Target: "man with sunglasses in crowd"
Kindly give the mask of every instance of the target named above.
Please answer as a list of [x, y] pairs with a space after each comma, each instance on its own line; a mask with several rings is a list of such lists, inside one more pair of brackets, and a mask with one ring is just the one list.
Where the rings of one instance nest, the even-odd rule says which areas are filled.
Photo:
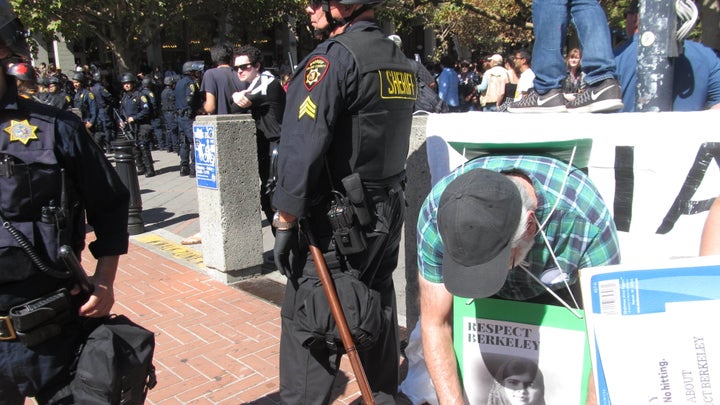
[[[21, 23], [16, 17], [8, 0], [0, 0], [0, 153], [0, 214], [5, 227], [0, 232], [0, 403], [8, 405], [23, 405], [26, 397], [34, 397], [39, 404], [75, 404], [69, 387], [70, 373], [81, 339], [81, 317], [101, 318], [108, 315], [114, 303], [113, 285], [120, 255], [127, 253], [128, 243], [127, 228], [129, 193], [114, 169], [75, 114], [46, 105], [18, 97], [15, 79], [6, 73], [10, 64], [30, 62], [30, 53]], [[92, 294], [81, 294], [75, 279], [64, 265], [59, 251], [60, 245], [67, 245], [78, 258], [85, 245], [85, 220], [93, 228], [96, 239], [87, 246], [98, 261], [91, 279]]]
[[[414, 103], [417, 97], [417, 83], [414, 67], [398, 47], [380, 30], [372, 8], [382, 0], [322, 0], [310, 2], [305, 9], [319, 38], [327, 38], [300, 64], [289, 85], [280, 141], [277, 184], [272, 201], [277, 211], [273, 224], [276, 229], [274, 252], [277, 268], [289, 278], [281, 313], [282, 325], [280, 351], [280, 399], [283, 404], [328, 404], [343, 352], [336, 338], [326, 340], [333, 332], [332, 328], [313, 331], [322, 334], [309, 337], [301, 325], [304, 286], [317, 280], [317, 271], [304, 242], [307, 232], [313, 235], [330, 272], [337, 278], [356, 277], [363, 293], [369, 291], [380, 303], [370, 316], [377, 316], [382, 327], [367, 332], [368, 341], [357, 340], [355, 344], [376, 404], [394, 404], [398, 386], [400, 353], [395, 296], [392, 274], [397, 264], [405, 204], [403, 187]], [[352, 208], [334, 196], [347, 195], [351, 189], [359, 206]], [[352, 218], [336, 216], [340, 212], [356, 212]], [[353, 241], [343, 237], [345, 230], [353, 233]], [[315, 320], [312, 314], [304, 318], [311, 323]], [[355, 295], [360, 301], [366, 295]], [[341, 300], [349, 298], [338, 293]]]
[[235, 68], [239, 79], [247, 89], [237, 92], [232, 95], [234, 103], [232, 112], [237, 113], [249, 109], [255, 122], [257, 131], [256, 135], [258, 166], [258, 170], [262, 186], [260, 199], [261, 207], [269, 223], [271, 223], [274, 215], [270, 200], [274, 184], [275, 173], [271, 173], [272, 161], [272, 156], [277, 154], [280, 134], [286, 99], [286, 94], [279, 80], [270, 72], [263, 69], [261, 50], [253, 46], [245, 45], [238, 50], [235, 59]]

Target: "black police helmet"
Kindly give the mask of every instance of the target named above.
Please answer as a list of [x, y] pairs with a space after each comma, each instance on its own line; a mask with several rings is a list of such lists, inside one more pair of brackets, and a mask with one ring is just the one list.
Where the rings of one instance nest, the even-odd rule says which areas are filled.
[[77, 71], [75, 72], [74, 72], [71, 78], [71, 80], [75, 81], [84, 82], [85, 78], [84, 74], [81, 72]]
[[152, 78], [149, 76], [145, 76], [142, 80], [142, 85], [146, 87], [150, 86], [152, 83]]
[[16, 16], [9, 0], [0, 0], [0, 42], [7, 46], [14, 55], [22, 58], [27, 61], [31, 60], [30, 51], [26, 40], [28, 33], [24, 28], [22, 24]]
[[48, 85], [53, 84], [58, 85], [60, 82], [59, 78], [56, 76], [52, 76], [48, 78]]
[[103, 80], [103, 76], [101, 72], [99, 71], [95, 71], [92, 76], [92, 80], [95, 82], [100, 82]]
[[14, 76], [18, 79], [24, 81], [36, 81], [35, 71], [33, 67], [29, 63], [25, 62], [19, 63], [14, 63], [10, 65], [7, 69], [7, 74]]
[[173, 84], [174, 82], [174, 80], [172, 76], [165, 76], [163, 80], [164, 85], [169, 86]]
[[134, 75], [130, 72], [126, 72], [121, 74], [120, 79], [121, 84], [130, 83], [136, 84], [136, 79]]
[[188, 74], [194, 71], [203, 71], [204, 69], [204, 62], [202, 61], [188, 61], [183, 64], [182, 71], [183, 74]]

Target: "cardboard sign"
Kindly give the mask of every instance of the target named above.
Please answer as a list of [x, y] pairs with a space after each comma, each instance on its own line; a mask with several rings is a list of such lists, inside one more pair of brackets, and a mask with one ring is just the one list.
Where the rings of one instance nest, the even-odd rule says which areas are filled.
[[720, 256], [668, 261], [639, 267], [622, 265], [581, 269], [581, 286], [585, 302], [588, 332], [600, 405], [621, 404], [710, 404], [720, 402], [720, 330], [713, 318], [720, 310]]
[[590, 373], [590, 355], [585, 330], [585, 321], [563, 307], [493, 299], [474, 300], [470, 304], [466, 298], [454, 297], [454, 312], [454, 345], [461, 377], [468, 400], [471, 405], [514, 403], [521, 402], [502, 402], [514, 397], [522, 400], [527, 404], [585, 404]]

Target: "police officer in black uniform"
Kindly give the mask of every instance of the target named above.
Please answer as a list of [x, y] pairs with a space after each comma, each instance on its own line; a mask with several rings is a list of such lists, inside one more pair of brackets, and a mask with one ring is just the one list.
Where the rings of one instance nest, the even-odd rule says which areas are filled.
[[160, 106], [160, 95], [156, 90], [152, 75], [146, 75], [142, 80], [142, 88], [141, 92], [148, 98], [151, 111], [151, 115], [150, 124], [152, 129], [150, 137], [153, 151], [158, 148], [165, 149], [162, 127], [162, 122]]
[[72, 99], [64, 90], [60, 78], [57, 76], [52, 76], [48, 78], [48, 90], [42, 98], [42, 102], [60, 109], [69, 110], [72, 105]]
[[[272, 201], [278, 212], [273, 223], [277, 231], [274, 249], [276, 266], [289, 278], [281, 313], [282, 325], [280, 356], [280, 399], [283, 404], [327, 404], [341, 356], [328, 347], [306, 348], [296, 335], [299, 327], [299, 287], [317, 272], [310, 259], [299, 264], [291, 257], [303, 257], [302, 239], [305, 228], [298, 230], [298, 219], [314, 233], [330, 271], [359, 274], [359, 280], [380, 294], [383, 326], [378, 339], [370, 348], [358, 351], [376, 403], [393, 403], [399, 382], [399, 343], [396, 305], [392, 274], [397, 264], [405, 204], [403, 187], [414, 103], [417, 95], [417, 85], [413, 67], [395, 44], [384, 35], [375, 21], [373, 6], [382, 0], [315, 0], [305, 8], [315, 29], [327, 31], [329, 39], [320, 44], [300, 65], [289, 86], [280, 142], [277, 187]], [[355, 236], [365, 238], [364, 248], [352, 254], [344, 238], [333, 238], [333, 228], [338, 234], [336, 194], [350, 195], [342, 180], [351, 174], [360, 175], [363, 198], [357, 202], [367, 208], [365, 225], [357, 226], [360, 218], [354, 217]]]
[[165, 86], [161, 94], [161, 106], [165, 131], [165, 142], [168, 152], [178, 152], [178, 127], [176, 101], [174, 89], [175, 87], [175, 80], [174, 76], [165, 76], [163, 80], [164, 86]]
[[85, 125], [85, 128], [89, 131], [94, 131], [97, 125], [98, 115], [98, 109], [94, 94], [86, 87], [86, 78], [83, 72], [75, 71], [72, 76], [72, 81], [75, 92], [73, 103], [73, 107], [79, 109], [81, 114], [81, 118]]
[[120, 101], [120, 107], [123, 121], [118, 125], [132, 133], [135, 139], [136, 152], [135, 157], [138, 176], [144, 174], [147, 178], [155, 176], [154, 164], [151, 152], [151, 132], [150, 119], [152, 112], [149, 99], [140, 90], [136, 88], [136, 78], [131, 72], [125, 72], [120, 77], [120, 81], [123, 87], [124, 93]]
[[[21, 24], [16, 18], [8, 0], [0, 0], [0, 170], [0, 214], [5, 225], [0, 231], [0, 357], [0, 401], [5, 405], [23, 405], [26, 397], [35, 397], [40, 404], [71, 404], [73, 398], [65, 398], [69, 370], [77, 349], [80, 317], [102, 317], [108, 315], [114, 303], [113, 286], [119, 258], [128, 248], [127, 224], [129, 193], [104, 155], [84, 129], [83, 124], [74, 114], [18, 97], [14, 78], [7, 75], [6, 70], [10, 63], [29, 60], [30, 56]], [[98, 260], [92, 279], [94, 292], [80, 300], [79, 290], [58, 256], [59, 245], [67, 245], [78, 257], [85, 244], [85, 218], [95, 232], [96, 240], [89, 244], [90, 251]]]
[[195, 177], [194, 139], [192, 129], [194, 119], [200, 110], [203, 102], [199, 82], [205, 64], [201, 61], [188, 61], [183, 64], [182, 70], [183, 76], [175, 85], [175, 93], [179, 134], [180, 176], [186, 176]]
[[92, 85], [90, 90], [94, 96], [98, 110], [98, 124], [95, 130], [95, 140], [105, 152], [109, 149], [111, 141], [115, 140], [115, 130], [112, 118], [113, 114], [112, 110], [115, 106], [116, 102], [115, 98], [105, 86], [103, 72], [97, 71], [92, 75]]

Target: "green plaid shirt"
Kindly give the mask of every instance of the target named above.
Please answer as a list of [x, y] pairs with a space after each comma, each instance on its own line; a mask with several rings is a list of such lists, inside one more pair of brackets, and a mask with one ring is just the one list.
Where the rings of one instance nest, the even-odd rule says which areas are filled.
[[[536, 237], [534, 246], [527, 258], [532, 273], [553, 290], [565, 289], [564, 277], [570, 285], [578, 280], [578, 269], [588, 267], [620, 263], [620, 255], [616, 229], [609, 211], [591, 180], [580, 169], [572, 168], [563, 189], [568, 165], [550, 157], [524, 156], [495, 156], [479, 158], [467, 163], [440, 180], [433, 188], [420, 209], [417, 227], [418, 266], [421, 275], [430, 282], [439, 283], [443, 281], [442, 265], [444, 246], [437, 225], [437, 207], [442, 194], [449, 183], [464, 172], [478, 168], [483, 168], [500, 172], [519, 169], [531, 179], [538, 199], [537, 218], [542, 225], [557, 202], [557, 206], [543, 229], [560, 265], [559, 270], [539, 232]], [[529, 299], [544, 293], [545, 289], [520, 269], [510, 271], [505, 284], [497, 295], [503, 298], [519, 300]]]

